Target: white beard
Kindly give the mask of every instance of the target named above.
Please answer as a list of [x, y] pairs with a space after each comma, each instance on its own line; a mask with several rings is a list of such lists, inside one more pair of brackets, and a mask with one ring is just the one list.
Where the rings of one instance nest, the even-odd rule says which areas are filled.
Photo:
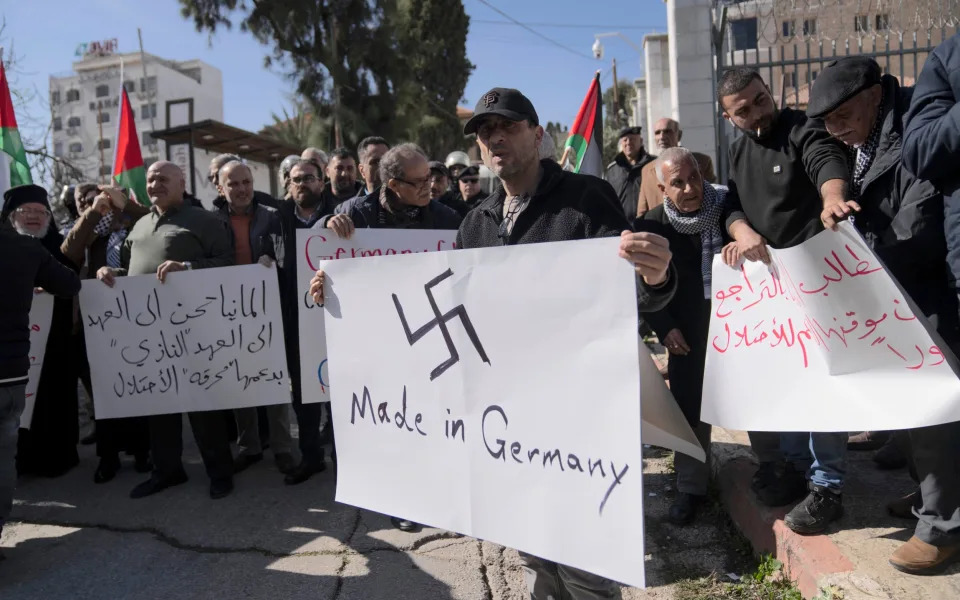
[[49, 226], [49, 222], [34, 229], [24, 227], [13, 221], [13, 225], [18, 234], [33, 237], [39, 239], [43, 238]]

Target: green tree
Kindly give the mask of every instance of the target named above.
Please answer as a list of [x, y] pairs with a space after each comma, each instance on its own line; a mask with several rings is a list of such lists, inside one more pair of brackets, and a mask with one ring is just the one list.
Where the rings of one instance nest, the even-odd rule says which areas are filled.
[[630, 107], [636, 95], [636, 89], [629, 80], [619, 80], [617, 94], [618, 113], [614, 112], [614, 89], [612, 85], [603, 91], [602, 98], [604, 111], [603, 144], [603, 162], [605, 166], [613, 161], [619, 151], [618, 146], [618, 133], [621, 128], [629, 124]]
[[466, 37], [469, 21], [460, 0], [180, 0], [182, 16], [192, 19], [198, 31], [216, 32], [219, 27], [231, 27], [236, 23], [272, 51], [265, 59], [266, 66], [277, 65], [288, 75], [298, 95], [307, 101], [313, 114], [339, 124], [343, 142], [351, 148], [365, 135], [381, 135], [393, 142], [408, 140], [418, 142], [434, 154], [463, 144], [455, 111], [473, 66], [466, 58]]
[[275, 113], [271, 115], [274, 123], [263, 128], [260, 133], [290, 144], [299, 148], [315, 147], [328, 148], [332, 147], [332, 122], [330, 117], [323, 117], [315, 114], [309, 104], [304, 100], [294, 97], [289, 108], [284, 107], [280, 115]]
[[545, 134], [552, 136], [554, 142], [556, 158], [558, 161], [562, 155], [566, 141], [569, 135], [569, 128], [558, 122], [549, 122], [544, 126]]

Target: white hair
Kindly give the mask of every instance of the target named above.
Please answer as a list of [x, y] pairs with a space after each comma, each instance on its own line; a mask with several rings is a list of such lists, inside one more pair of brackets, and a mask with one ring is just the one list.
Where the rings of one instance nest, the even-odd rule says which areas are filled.
[[694, 155], [689, 149], [680, 146], [667, 149], [657, 156], [655, 167], [655, 171], [658, 181], [662, 184], [666, 183], [662, 172], [662, 168], [665, 163], [677, 164], [685, 160], [689, 161], [699, 171], [699, 165]]

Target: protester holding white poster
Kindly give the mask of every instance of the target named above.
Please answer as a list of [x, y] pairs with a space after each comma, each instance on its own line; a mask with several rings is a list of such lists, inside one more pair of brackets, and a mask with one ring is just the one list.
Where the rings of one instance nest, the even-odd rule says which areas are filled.
[[35, 397], [43, 364], [49, 332], [52, 321], [54, 302], [53, 296], [45, 293], [39, 293], [34, 296], [30, 312], [30, 363], [29, 376], [25, 392], [25, 405], [20, 421], [20, 429], [30, 429], [36, 399]]
[[[648, 233], [632, 233], [610, 185], [594, 177], [563, 172], [552, 160], [539, 161], [538, 148], [544, 132], [532, 103], [516, 89], [494, 88], [482, 97], [471, 120], [465, 125], [465, 134], [476, 133], [485, 164], [500, 177], [501, 187], [468, 214], [457, 233], [458, 248], [483, 248], [510, 245], [621, 236], [617, 254], [635, 267], [637, 304], [644, 311], [661, 309], [676, 291], [676, 272], [670, 265], [669, 243], [661, 236]], [[531, 597], [608, 598], [620, 597], [615, 583], [596, 573], [632, 581], [632, 575], [620, 575], [609, 555], [591, 557], [587, 570], [573, 566], [560, 567], [556, 561], [577, 544], [558, 541], [528, 547], [541, 556], [521, 552]], [[575, 294], [574, 289], [591, 289], [588, 281], [595, 264], [548, 260], [552, 246], [544, 250], [542, 271], [559, 264], [567, 276], [540, 291], [556, 298]], [[496, 284], [504, 300], [491, 300], [485, 310], [495, 310], [505, 322], [514, 310], [524, 315], [511, 292], [536, 279], [543, 286], [539, 271], [524, 278], [499, 280]], [[567, 515], [536, 521], [540, 531], [563, 532], [582, 523], [571, 522]], [[432, 328], [428, 313], [421, 308], [407, 323], [428, 322], [416, 332], [406, 331], [409, 343], [413, 343]], [[528, 305], [537, 315], [555, 319], [554, 327], [564, 331], [573, 318], [564, 311], [553, 313]], [[520, 366], [546, 368], [540, 361], [546, 355], [526, 346]], [[320, 271], [311, 282], [311, 293], [318, 304], [323, 301], [324, 274]], [[434, 369], [434, 379], [455, 362], [458, 355], [447, 347], [451, 358]], [[520, 370], [509, 383], [519, 386], [527, 372]], [[539, 497], [537, 507], [545, 507], [562, 497], [551, 496], [549, 502]], [[510, 443], [511, 452], [520, 455], [522, 442]], [[635, 312], [627, 327], [634, 335], [637, 325]], [[462, 384], [450, 392], [461, 397], [466, 389]], [[552, 373], [567, 372], [551, 364], [547, 369]], [[426, 283], [440, 284], [445, 273]], [[508, 329], [502, 332], [509, 340], [515, 332]], [[435, 323], [442, 321], [434, 303]], [[407, 512], [410, 518], [418, 518], [414, 512]], [[636, 381], [635, 370], [628, 375]], [[603, 372], [620, 373], [616, 368]], [[492, 526], [500, 519], [490, 519]]]

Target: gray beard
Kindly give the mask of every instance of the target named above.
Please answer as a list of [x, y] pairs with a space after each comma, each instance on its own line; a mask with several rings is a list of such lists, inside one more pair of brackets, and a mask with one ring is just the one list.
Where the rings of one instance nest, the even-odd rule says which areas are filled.
[[16, 223], [13, 223], [14, 228], [18, 234], [40, 239], [43, 237], [43, 232], [45, 232], [49, 225], [49, 223], [47, 227], [39, 227], [40, 233], [36, 233]]

